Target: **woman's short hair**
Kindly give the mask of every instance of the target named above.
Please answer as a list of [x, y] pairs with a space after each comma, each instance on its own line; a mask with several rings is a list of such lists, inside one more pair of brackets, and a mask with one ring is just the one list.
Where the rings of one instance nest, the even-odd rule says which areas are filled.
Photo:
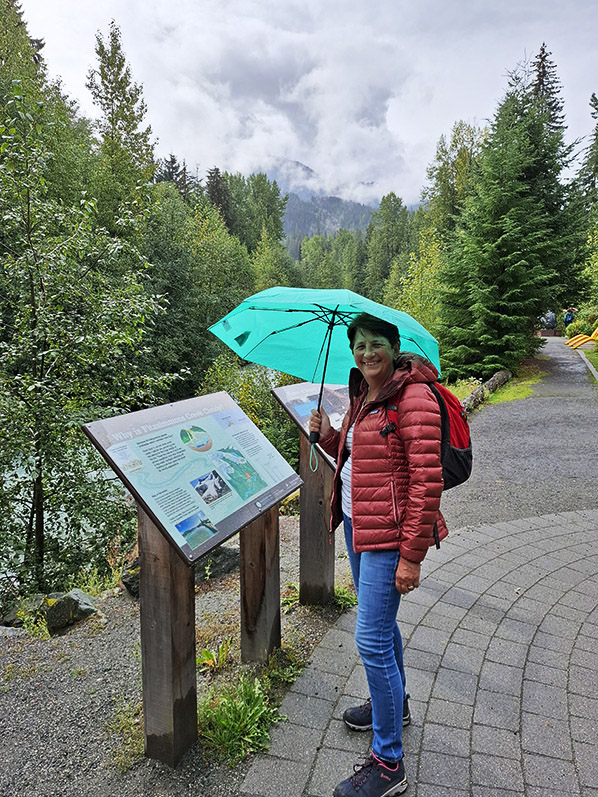
[[377, 335], [385, 337], [393, 347], [396, 343], [400, 344], [400, 338], [398, 328], [392, 324], [367, 313], [361, 313], [354, 318], [348, 327], [347, 333], [350, 343], [351, 350], [353, 350], [355, 337], [358, 329], [365, 330]]

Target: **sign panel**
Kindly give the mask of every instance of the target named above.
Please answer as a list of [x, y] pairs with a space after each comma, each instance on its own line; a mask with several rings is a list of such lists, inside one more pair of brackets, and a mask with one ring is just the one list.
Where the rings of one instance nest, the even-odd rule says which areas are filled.
[[[320, 390], [320, 383], [303, 382], [296, 384], [272, 389], [272, 393], [305, 435], [309, 437], [309, 419], [312, 409], [316, 409]], [[322, 407], [330, 417], [331, 425], [338, 430], [349, 407], [348, 387], [344, 385], [324, 385], [322, 396]], [[334, 460], [318, 447], [318, 451], [333, 466]]]
[[228, 538], [297, 489], [302, 482], [289, 465], [228, 394], [222, 392], [93, 422], [83, 426], [83, 430], [161, 531], [170, 539], [186, 561], [191, 563]]

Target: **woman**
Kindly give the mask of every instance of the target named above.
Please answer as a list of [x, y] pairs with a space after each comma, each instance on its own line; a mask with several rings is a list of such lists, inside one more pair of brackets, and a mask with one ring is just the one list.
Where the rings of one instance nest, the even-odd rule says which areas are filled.
[[[407, 788], [402, 749], [402, 728], [410, 719], [405, 683], [401, 635], [396, 620], [400, 597], [419, 587], [420, 566], [430, 545], [446, 536], [447, 530], [439, 508], [443, 485], [440, 457], [440, 411], [435, 397], [426, 383], [438, 380], [436, 367], [418, 356], [401, 354], [397, 327], [363, 313], [349, 325], [348, 336], [357, 369], [351, 369], [349, 385], [350, 406], [339, 432], [333, 429], [325, 412], [312, 411], [310, 431], [320, 431], [320, 444], [337, 462], [333, 488], [331, 530], [343, 520], [349, 557], [358, 600], [355, 638], [368, 680], [370, 699], [362, 706], [348, 709], [343, 716], [347, 726], [358, 731], [373, 728], [372, 754], [355, 774], [337, 786], [333, 797], [388, 797], [402, 793]], [[397, 406], [398, 429], [388, 421], [387, 404]]]

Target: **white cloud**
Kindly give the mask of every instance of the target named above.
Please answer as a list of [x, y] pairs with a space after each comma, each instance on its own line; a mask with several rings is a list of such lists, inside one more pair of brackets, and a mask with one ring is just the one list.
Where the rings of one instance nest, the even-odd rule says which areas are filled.
[[460, 119], [480, 122], [491, 116], [506, 86], [506, 73], [527, 55], [535, 54], [544, 40], [552, 51], [564, 88], [565, 105], [572, 137], [588, 134], [594, 126], [586, 107], [592, 91], [597, 91], [598, 51], [593, 41], [598, 19], [598, 4], [584, 0], [521, 0], [517, 3], [490, 4], [485, 0], [418, 0], [372, 0], [283, 0], [103, 0], [94, 4], [76, 0], [21, 0], [31, 34], [46, 38], [45, 56], [51, 73], [62, 75], [66, 90], [80, 101], [83, 112], [94, 114], [84, 77], [94, 60], [95, 30], [106, 33], [111, 17], [121, 26], [124, 49], [136, 80], [143, 83], [150, 124], [159, 140], [158, 155], [173, 152], [202, 174], [212, 166], [248, 172], [282, 158], [304, 162], [315, 171], [320, 188], [365, 201], [393, 190], [409, 202], [417, 201], [439, 137]]

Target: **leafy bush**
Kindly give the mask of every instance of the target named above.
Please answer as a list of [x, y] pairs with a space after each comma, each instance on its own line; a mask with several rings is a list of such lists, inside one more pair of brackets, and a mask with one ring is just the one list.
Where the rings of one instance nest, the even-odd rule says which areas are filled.
[[291, 384], [297, 381], [293, 377], [255, 365], [243, 366], [237, 356], [231, 352], [226, 352], [215, 360], [206, 373], [202, 388], [202, 394], [224, 391], [229, 393], [251, 420], [264, 434], [272, 444], [294, 469], [298, 470], [299, 454], [299, 433], [297, 428], [270, 393], [273, 388]]
[[245, 676], [235, 685], [227, 688], [219, 694], [212, 694], [199, 703], [198, 710], [199, 733], [203, 745], [213, 751], [217, 758], [226, 760], [231, 766], [236, 764], [250, 754], [267, 748], [269, 744], [269, 733], [270, 725], [282, 719], [277, 708], [271, 705], [264, 689], [258, 678], [251, 679]]

